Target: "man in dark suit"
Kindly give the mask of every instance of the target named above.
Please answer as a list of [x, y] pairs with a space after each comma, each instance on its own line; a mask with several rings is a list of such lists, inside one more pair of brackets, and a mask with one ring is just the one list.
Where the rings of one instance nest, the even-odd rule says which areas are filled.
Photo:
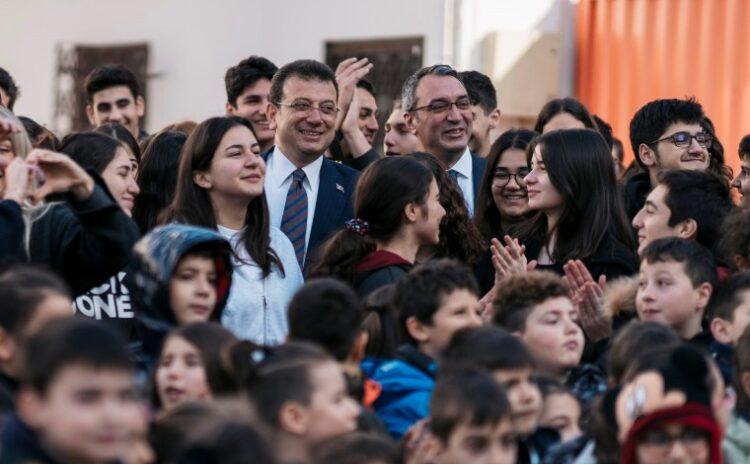
[[447, 65], [434, 65], [419, 70], [406, 80], [402, 93], [402, 104], [405, 111], [405, 119], [410, 128], [420, 140], [425, 150], [438, 158], [443, 163], [462, 191], [470, 213], [472, 215], [486, 165], [486, 160], [472, 153], [468, 146], [472, 130], [472, 104], [467, 92], [456, 71]]
[[269, 95], [268, 117], [270, 129], [275, 130], [275, 147], [264, 156], [267, 164], [265, 190], [272, 226], [279, 228], [290, 238], [302, 270], [310, 269], [320, 246], [330, 235], [352, 217], [352, 197], [358, 174], [355, 170], [325, 158], [324, 153], [334, 138], [337, 109], [338, 86], [333, 71], [326, 65], [313, 60], [298, 60], [290, 63], [279, 69], [272, 79]]

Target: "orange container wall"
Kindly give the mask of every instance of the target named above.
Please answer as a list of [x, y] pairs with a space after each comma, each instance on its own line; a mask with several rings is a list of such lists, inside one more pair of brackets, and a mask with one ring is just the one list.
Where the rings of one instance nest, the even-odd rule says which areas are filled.
[[634, 113], [644, 104], [654, 99], [696, 97], [716, 126], [717, 135], [724, 145], [726, 161], [737, 172], [739, 163], [737, 149], [740, 139], [750, 131], [750, 6], [750, 0], [580, 0], [577, 16], [577, 34], [576, 95], [585, 105], [612, 125], [614, 133], [625, 145], [627, 159], [632, 159], [633, 153], [629, 141], [629, 122]]

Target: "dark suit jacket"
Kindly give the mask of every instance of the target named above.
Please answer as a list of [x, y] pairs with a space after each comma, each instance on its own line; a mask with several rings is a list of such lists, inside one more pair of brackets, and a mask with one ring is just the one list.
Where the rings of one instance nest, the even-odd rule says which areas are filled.
[[[315, 211], [312, 218], [312, 227], [304, 264], [304, 271], [311, 269], [317, 260], [319, 250], [322, 244], [336, 231], [342, 228], [346, 221], [353, 218], [353, 195], [359, 172], [342, 164], [323, 158], [320, 174], [320, 181]], [[273, 151], [273, 147], [261, 156], [266, 162], [268, 157]]]
[[479, 156], [471, 152], [472, 162], [473, 192], [474, 192], [474, 205], [476, 206], [484, 174], [487, 164], [486, 159]]

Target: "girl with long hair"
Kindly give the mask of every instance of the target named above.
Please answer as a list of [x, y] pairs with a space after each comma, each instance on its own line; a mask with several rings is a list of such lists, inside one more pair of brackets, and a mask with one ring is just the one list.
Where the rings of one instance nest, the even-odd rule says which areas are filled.
[[215, 117], [200, 123], [187, 139], [181, 155], [175, 197], [163, 217], [165, 222], [172, 221], [215, 229], [231, 242], [234, 252], [234, 277], [227, 306], [222, 316], [222, 324], [241, 338], [265, 345], [281, 344], [288, 333], [286, 308], [293, 295], [304, 281], [291, 242], [281, 231], [271, 226], [264, 190], [265, 164], [259, 152], [258, 141], [249, 122], [239, 117]]
[[390, 157], [377, 160], [364, 171], [358, 181], [354, 196], [354, 218], [347, 223], [345, 229], [337, 233], [324, 244], [319, 264], [311, 273], [315, 276], [333, 276], [352, 284], [362, 297], [383, 286], [400, 280], [415, 263], [419, 249], [425, 246], [437, 246], [440, 240], [440, 224], [446, 212], [440, 203], [438, 186], [432, 171], [417, 160], [407, 157]]
[[586, 107], [579, 101], [575, 98], [567, 97], [568, 98], [553, 99], [546, 103], [538, 115], [534, 129], [537, 133], [544, 134], [553, 130], [576, 129], [581, 129], [586, 128], [595, 130], [599, 130], [593, 117]]

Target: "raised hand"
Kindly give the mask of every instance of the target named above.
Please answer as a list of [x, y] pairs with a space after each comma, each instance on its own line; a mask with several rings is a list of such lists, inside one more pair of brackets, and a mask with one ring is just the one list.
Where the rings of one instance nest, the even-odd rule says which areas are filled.
[[525, 246], [520, 245], [517, 239], [514, 239], [506, 235], [504, 238], [506, 245], [503, 246], [500, 241], [494, 238], [491, 241], [492, 262], [495, 269], [495, 285], [504, 278], [510, 275], [523, 274], [536, 268], [537, 260], [528, 261], [525, 255]]
[[355, 56], [342, 61], [337, 67], [336, 72], [336, 78], [339, 89], [338, 106], [340, 111], [337, 116], [336, 129], [340, 129], [348, 111], [354, 95], [357, 82], [368, 74], [373, 66], [366, 57], [358, 60]]
[[44, 174], [44, 183], [31, 195], [34, 201], [41, 201], [49, 195], [55, 193], [72, 193], [78, 201], [82, 201], [90, 197], [94, 188], [94, 180], [86, 171], [66, 155], [43, 149], [34, 149], [27, 157], [27, 163], [38, 166]]
[[4, 138], [13, 133], [18, 132], [22, 129], [20, 127], [11, 121], [0, 117], [0, 138]]
[[[569, 260], [563, 267], [565, 278], [571, 288], [571, 291], [574, 297], [581, 287], [588, 282], [595, 282], [591, 274], [581, 260]], [[602, 291], [606, 290], [606, 275], [600, 275], [597, 283]]]
[[34, 166], [30, 165], [20, 158], [15, 158], [7, 164], [4, 170], [5, 188], [3, 192], [3, 199], [12, 200], [19, 204], [23, 204], [28, 196], [28, 190], [31, 183], [31, 179], [35, 173]]
[[611, 321], [605, 313], [605, 302], [606, 300], [604, 291], [598, 283], [590, 281], [583, 284], [579, 289], [573, 301], [577, 309], [581, 326], [587, 336], [593, 343], [610, 337], [612, 333], [612, 328]]

